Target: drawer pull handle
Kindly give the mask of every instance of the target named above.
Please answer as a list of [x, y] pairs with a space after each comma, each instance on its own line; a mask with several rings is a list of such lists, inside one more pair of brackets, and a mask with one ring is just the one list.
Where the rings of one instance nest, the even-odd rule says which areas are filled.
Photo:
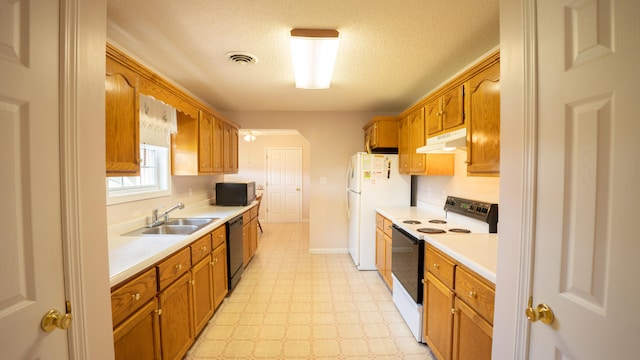
[[472, 298], [477, 298], [477, 293], [474, 291], [469, 291], [469, 297]]
[[201, 249], [202, 252], [206, 252], [207, 251], [207, 247], [205, 246], [204, 245]]
[[440, 265], [436, 263], [434, 263], [433, 266], [434, 269], [439, 269]]
[[133, 293], [132, 298], [135, 302], [136, 301], [140, 299], [140, 294], [138, 293], [134, 294]]
[[182, 264], [179, 264], [175, 266], [176, 270], [176, 271], [180, 271], [182, 268]]

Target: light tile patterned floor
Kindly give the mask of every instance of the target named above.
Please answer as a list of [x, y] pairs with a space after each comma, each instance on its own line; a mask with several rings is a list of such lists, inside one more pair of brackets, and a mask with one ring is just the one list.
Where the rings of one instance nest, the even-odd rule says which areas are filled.
[[408, 359], [433, 359], [429, 349], [415, 340], [392, 302], [391, 293], [375, 271], [356, 271], [349, 254], [310, 254], [308, 247], [308, 223], [270, 223], [262, 225], [265, 231], [260, 238], [259, 249], [234, 291], [222, 304], [185, 357], [189, 360], [238, 359]]

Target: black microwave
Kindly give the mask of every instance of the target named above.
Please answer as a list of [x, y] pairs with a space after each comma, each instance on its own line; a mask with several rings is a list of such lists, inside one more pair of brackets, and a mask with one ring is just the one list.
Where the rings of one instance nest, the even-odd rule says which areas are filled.
[[256, 199], [255, 190], [255, 182], [226, 182], [216, 183], [216, 205], [225, 206], [245, 206], [251, 204]]

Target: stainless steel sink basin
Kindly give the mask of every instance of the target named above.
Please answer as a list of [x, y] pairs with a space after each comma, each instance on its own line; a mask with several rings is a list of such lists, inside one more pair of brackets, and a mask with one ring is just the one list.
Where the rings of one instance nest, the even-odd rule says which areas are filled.
[[168, 220], [164, 225], [174, 226], [179, 225], [191, 225], [202, 226], [208, 224], [213, 221], [219, 219], [217, 218], [176, 218]]
[[174, 218], [161, 225], [150, 227], [146, 226], [124, 234], [122, 235], [126, 236], [158, 235], [189, 235], [219, 218]]

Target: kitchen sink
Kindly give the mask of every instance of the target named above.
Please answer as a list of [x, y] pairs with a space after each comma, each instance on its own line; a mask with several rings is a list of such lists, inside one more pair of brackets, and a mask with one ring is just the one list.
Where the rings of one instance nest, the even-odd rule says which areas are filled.
[[213, 221], [218, 219], [220, 218], [173, 218], [166, 222], [164, 225], [172, 226], [185, 225], [189, 225], [202, 226], [208, 224]]
[[151, 227], [147, 226], [140, 228], [124, 234], [122, 236], [132, 236], [155, 235], [189, 235], [219, 218], [174, 218], [160, 225]]

